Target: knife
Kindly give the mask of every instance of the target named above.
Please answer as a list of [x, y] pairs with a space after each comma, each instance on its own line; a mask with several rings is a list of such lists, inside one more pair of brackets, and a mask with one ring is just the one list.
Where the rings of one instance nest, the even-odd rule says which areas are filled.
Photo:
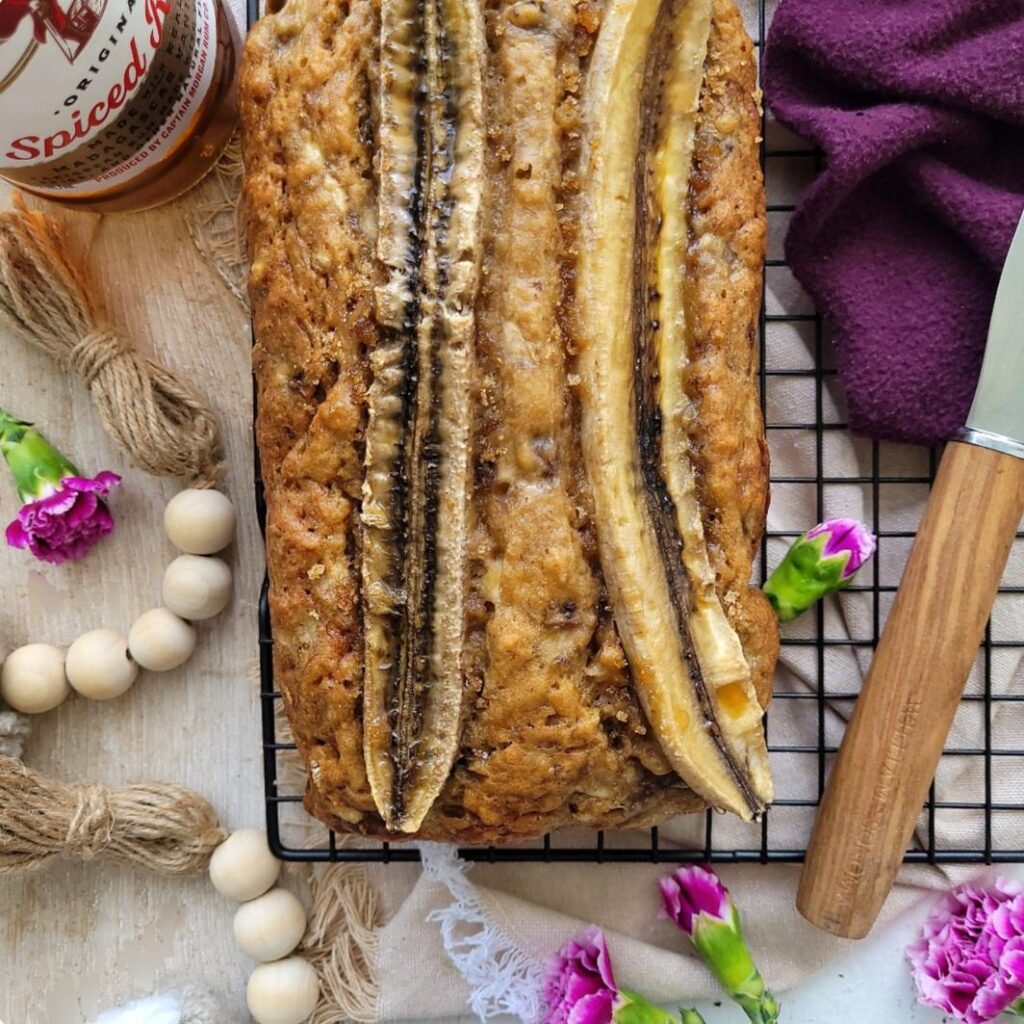
[[847, 729], [819, 808], [799, 886], [796, 905], [805, 918], [826, 931], [852, 939], [867, 935], [893, 884], [924, 803], [981, 639], [1024, 508], [1024, 217], [1013, 238], [997, 290], [980, 379], [965, 428], [945, 450], [901, 583]]

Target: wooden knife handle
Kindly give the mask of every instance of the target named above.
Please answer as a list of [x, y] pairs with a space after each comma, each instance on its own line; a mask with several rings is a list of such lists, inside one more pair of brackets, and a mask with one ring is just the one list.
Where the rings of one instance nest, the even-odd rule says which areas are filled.
[[850, 721], [816, 819], [797, 897], [798, 910], [813, 924], [839, 936], [858, 939], [868, 933], [894, 881], [935, 772], [962, 690], [975, 658], [1015, 533], [1024, 512], [1024, 460], [958, 441], [947, 446], [894, 603]]

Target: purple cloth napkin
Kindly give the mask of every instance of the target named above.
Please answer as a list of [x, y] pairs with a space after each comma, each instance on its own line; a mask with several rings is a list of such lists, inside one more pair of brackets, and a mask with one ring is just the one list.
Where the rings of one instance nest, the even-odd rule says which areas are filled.
[[1024, 0], [782, 0], [772, 23], [765, 54], [764, 86], [768, 104], [778, 119], [825, 151], [826, 169], [800, 199], [786, 241], [786, 257], [795, 275], [814, 299], [836, 339], [839, 376], [846, 392], [851, 429], [875, 438], [935, 444], [952, 436], [965, 420], [974, 391], [999, 272], [1024, 204]]

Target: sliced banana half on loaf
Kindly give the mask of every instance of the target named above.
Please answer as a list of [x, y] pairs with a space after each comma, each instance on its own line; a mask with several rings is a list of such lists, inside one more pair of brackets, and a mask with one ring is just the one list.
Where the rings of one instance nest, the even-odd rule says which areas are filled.
[[633, 680], [661, 747], [680, 776], [712, 805], [750, 819], [772, 800], [772, 785], [760, 707], [739, 637], [726, 616], [715, 587], [695, 487], [687, 426], [693, 411], [682, 386], [689, 352], [686, 267], [688, 198], [697, 112], [711, 20], [711, 0], [611, 0], [605, 13], [585, 85], [580, 251], [576, 290], [583, 454], [594, 497], [601, 562]]

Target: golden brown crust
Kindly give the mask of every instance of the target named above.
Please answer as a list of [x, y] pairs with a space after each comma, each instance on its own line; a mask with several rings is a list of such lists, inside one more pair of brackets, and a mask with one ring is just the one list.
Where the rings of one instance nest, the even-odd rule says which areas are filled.
[[756, 71], [752, 45], [733, 0], [715, 0], [691, 182], [691, 238], [687, 270], [695, 284], [695, 349], [686, 384], [697, 410], [691, 435], [705, 532], [724, 607], [741, 637], [760, 700], [767, 706], [778, 649], [778, 632], [774, 613], [761, 591], [749, 585], [752, 562], [762, 538], [769, 497], [768, 453], [758, 389], [758, 325], [766, 244], [765, 198], [759, 160], [760, 115], [756, 95]]
[[[478, 305], [479, 402], [467, 648], [467, 696], [460, 757], [418, 837], [473, 843], [508, 842], [567, 826], [640, 827], [704, 806], [670, 770], [640, 711], [604, 595], [582, 469], [563, 309], [565, 249], [570, 248], [575, 118], [581, 75], [601, 5], [563, 0], [548, 2], [543, 25], [519, 24], [509, 0], [488, 4], [489, 193], [485, 218], [485, 277]], [[367, 354], [377, 339], [373, 317], [375, 196], [371, 147], [378, 10], [376, 0], [289, 0], [281, 12], [261, 20], [247, 42], [241, 86], [259, 409], [257, 433], [269, 508], [267, 536], [276, 677], [309, 772], [306, 808], [336, 828], [386, 836], [367, 784], [362, 755], [358, 531]], [[751, 50], [732, 0], [716, 0], [691, 193], [697, 320], [695, 363], [688, 386], [701, 409], [694, 439], [705, 528], [723, 600], [754, 667], [759, 693], [766, 702], [778, 636], [766, 601], [747, 584], [767, 502], [767, 466], [756, 384], [756, 325], [764, 244], [764, 204], [757, 150], [758, 115]]]
[[[369, 228], [351, 213], [372, 208], [371, 158], [361, 126], [367, 119], [367, 78], [376, 26], [372, 1], [292, 0], [274, 22], [265, 21], [249, 36], [243, 65], [242, 88], [248, 171], [244, 195], [252, 260], [249, 284], [257, 343], [254, 352], [258, 410], [257, 436], [268, 507], [266, 538], [275, 639], [275, 675], [312, 776], [352, 822], [374, 808], [364, 771], [358, 713], [362, 656], [358, 640], [358, 567], [354, 558], [361, 469], [358, 444], [362, 428], [365, 346], [372, 341], [372, 249]], [[338, 200], [349, 206], [350, 216], [339, 217]]]

